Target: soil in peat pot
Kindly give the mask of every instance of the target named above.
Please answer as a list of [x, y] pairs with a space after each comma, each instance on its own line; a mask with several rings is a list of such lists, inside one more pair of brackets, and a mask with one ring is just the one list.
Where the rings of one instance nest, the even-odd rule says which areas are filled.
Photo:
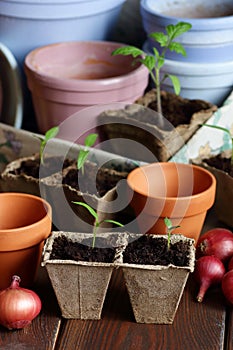
[[[216, 109], [214, 105], [206, 101], [197, 99], [186, 99], [172, 93], [164, 92], [166, 91], [161, 91], [161, 100], [162, 114], [175, 128], [180, 125], [185, 124], [190, 124], [191, 119], [194, 114], [202, 110], [207, 110], [211, 108]], [[150, 101], [151, 97], [149, 93], [148, 99], [146, 95], [137, 101], [142, 101], [138, 104], [141, 104], [157, 112], [157, 100]], [[151, 124], [154, 124], [154, 117], [152, 114]], [[150, 123], [150, 119], [147, 119], [146, 123]], [[150, 92], [152, 95], [153, 91]]]
[[233, 165], [231, 164], [231, 160], [230, 158], [222, 157], [221, 155], [217, 155], [207, 159], [204, 159], [203, 162], [204, 162], [210, 166], [223, 171], [227, 173], [232, 177], [233, 177]]
[[[54, 240], [52, 251], [49, 259], [73, 260], [77, 261], [96, 262], [100, 262], [109, 263], [113, 262], [114, 257], [115, 253], [115, 249], [106, 247], [104, 248], [99, 248], [100, 245], [106, 244], [106, 240], [102, 238], [96, 237], [96, 247], [92, 248], [92, 239], [83, 239], [82, 243], [74, 242], [66, 237], [62, 236], [60, 237], [56, 237]], [[101, 244], [101, 239], [103, 241]]]
[[185, 242], [181, 240], [173, 244], [171, 244], [168, 250], [167, 240], [163, 238], [158, 238], [154, 239], [152, 235], [142, 235], [140, 238], [128, 244], [124, 252], [123, 257], [123, 262], [128, 263], [150, 265], [159, 265], [166, 266], [170, 264], [177, 266], [188, 266], [189, 262], [189, 250], [190, 242]]
[[[41, 163], [39, 157], [35, 157], [35, 159], [31, 159], [23, 160], [21, 163], [20, 167], [10, 172], [15, 175], [25, 175], [30, 176], [36, 179], [46, 177], [51, 175], [59, 171], [61, 171], [62, 158], [60, 157], [51, 157], [45, 158], [43, 166]], [[73, 160], [69, 159], [65, 159], [62, 167], [63, 169], [69, 166], [73, 163]]]
[[118, 182], [122, 179], [126, 179], [128, 172], [118, 172], [114, 170], [107, 168], [102, 167], [98, 169], [98, 166], [92, 163], [86, 163], [83, 174], [82, 169], [78, 170], [76, 168], [70, 169], [67, 173], [63, 178], [63, 184], [69, 185], [71, 187], [79, 191], [83, 192], [87, 192], [92, 194], [97, 192], [100, 197], [102, 197], [110, 190], [116, 186]]
[[[170, 245], [170, 249], [167, 248], [167, 240], [163, 238], [155, 239], [149, 235], [142, 235], [140, 238], [129, 243], [123, 255], [123, 262], [126, 263], [150, 265], [161, 265], [166, 266], [170, 264], [177, 266], [188, 266], [189, 262], [189, 250], [190, 242], [185, 242], [181, 240], [175, 243]], [[99, 239], [104, 239], [97, 237], [96, 241], [98, 247], [92, 248], [90, 242], [86, 241], [87, 245], [83, 240], [82, 244], [75, 242], [73, 242], [65, 237], [57, 237], [54, 241], [53, 248], [51, 254], [50, 259], [55, 259], [96, 262], [112, 262], [114, 257], [115, 252], [114, 248], [99, 248], [101, 243], [97, 241]]]

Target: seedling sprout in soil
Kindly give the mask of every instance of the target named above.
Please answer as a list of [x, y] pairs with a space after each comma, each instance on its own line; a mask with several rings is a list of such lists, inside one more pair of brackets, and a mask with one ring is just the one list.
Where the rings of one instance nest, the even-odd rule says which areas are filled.
[[39, 150], [40, 160], [41, 164], [44, 165], [44, 158], [43, 153], [46, 145], [49, 140], [57, 136], [57, 135], [59, 131], [59, 127], [57, 126], [55, 126], [46, 131], [44, 137], [36, 136], [40, 141], [40, 152]]
[[177, 228], [181, 226], [177, 225], [178, 226], [172, 226], [172, 223], [170, 219], [166, 217], [164, 220], [164, 222], [167, 228], [167, 234], [168, 238], [167, 245], [168, 250], [170, 249], [171, 237], [172, 231]]
[[81, 202], [75, 202], [73, 201], [74, 204], [80, 205], [86, 208], [94, 218], [95, 219], [93, 233], [92, 248], [96, 247], [95, 246], [96, 234], [96, 232], [98, 228], [103, 222], [110, 223], [114, 224], [121, 227], [125, 226], [115, 220], [107, 219], [106, 219], [99, 221], [98, 215], [94, 209], [92, 207], [85, 203]]
[[161, 80], [160, 71], [163, 66], [165, 62], [165, 55], [167, 50], [174, 51], [179, 54], [186, 56], [186, 52], [182, 44], [174, 41], [174, 39], [191, 29], [192, 25], [188, 23], [184, 22], [179, 22], [175, 25], [171, 24], [165, 27], [166, 33], [160, 32], [155, 32], [150, 34], [149, 36], [160, 45], [162, 49], [161, 53], [153, 46], [153, 55], [149, 54], [138, 48], [133, 46], [125, 46], [118, 48], [112, 52], [112, 55], [132, 55], [135, 59], [134, 63], [138, 61], [145, 65], [148, 70], [152, 80], [155, 85], [156, 89], [157, 99], [157, 111], [159, 115], [160, 121], [160, 125], [163, 125], [162, 119], [161, 93], [161, 84], [166, 78], [170, 78], [173, 85], [174, 90], [177, 95], [180, 93], [180, 84], [179, 80], [176, 76], [169, 74], [165, 74]]
[[202, 124], [204, 126], [210, 127], [216, 129], [221, 130], [226, 133], [229, 137], [231, 141], [231, 166], [233, 166], [233, 136], [231, 134], [230, 130], [224, 127], [218, 126], [218, 125]]
[[84, 164], [87, 158], [90, 151], [87, 147], [92, 147], [95, 143], [98, 136], [97, 134], [93, 133], [87, 136], [84, 141], [85, 148], [80, 150], [78, 155], [77, 162], [77, 169], [80, 170], [81, 168], [82, 172], [83, 174], [84, 172]]

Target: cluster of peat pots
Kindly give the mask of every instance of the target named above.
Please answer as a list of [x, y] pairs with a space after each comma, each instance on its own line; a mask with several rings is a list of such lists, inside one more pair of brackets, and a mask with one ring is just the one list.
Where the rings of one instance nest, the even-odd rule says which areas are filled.
[[[86, 159], [83, 170], [78, 170], [76, 160], [67, 159], [62, 170], [39, 177], [24, 174], [27, 162], [31, 165], [35, 162], [40, 163], [40, 175], [52, 157], [46, 156], [41, 166], [39, 155], [16, 160], [7, 165], [1, 176], [1, 215], [8, 220], [4, 223], [1, 218], [1, 231], [7, 244], [7, 235], [16, 234], [18, 238], [13, 241], [18, 243], [25, 230], [27, 237], [26, 242], [20, 243], [20, 247], [5, 246], [0, 259], [5, 259], [9, 250], [11, 255], [7, 263], [1, 260], [4, 271], [5, 278], [1, 280], [1, 288], [6, 288], [13, 273], [22, 276], [22, 286], [29, 286], [33, 284], [40, 261], [46, 268], [57, 298], [63, 318], [99, 319], [112, 272], [116, 268], [122, 268], [125, 281], [130, 298], [136, 322], [143, 323], [172, 323], [174, 319], [189, 273], [193, 272], [195, 263], [195, 246], [200, 234], [207, 210], [213, 205], [215, 199], [216, 179], [210, 172], [199, 166], [169, 162], [160, 162], [137, 166], [133, 163], [123, 163], [115, 169], [112, 162], [110, 167], [102, 168]], [[111, 211], [118, 195], [130, 198], [127, 207], [118, 212]], [[29, 240], [29, 229], [35, 231], [36, 225], [48, 225], [36, 231], [43, 233], [35, 243], [34, 232], [31, 244]], [[168, 235], [168, 229], [164, 221], [165, 216], [171, 220], [173, 231], [171, 236]], [[83, 187], [77, 188], [70, 180], [74, 181], [74, 176]], [[34, 266], [37, 259], [35, 269], [27, 275], [27, 268]], [[114, 224], [122, 219], [123, 226], [116, 228]], [[91, 210], [76, 203], [89, 203]], [[94, 193], [91, 186], [94, 177], [96, 180]], [[99, 187], [98, 182], [107, 186], [104, 190]], [[141, 256], [143, 250], [148, 260], [143, 260]], [[8, 213], [15, 218], [15, 221], [10, 220]], [[20, 250], [21, 257], [17, 257], [17, 249]], [[95, 247], [91, 246], [95, 235]], [[87, 257], [82, 257], [83, 249]], [[13, 210], [19, 213], [14, 217]], [[41, 199], [41, 193], [46, 200]], [[20, 169], [24, 164], [24, 170]]]

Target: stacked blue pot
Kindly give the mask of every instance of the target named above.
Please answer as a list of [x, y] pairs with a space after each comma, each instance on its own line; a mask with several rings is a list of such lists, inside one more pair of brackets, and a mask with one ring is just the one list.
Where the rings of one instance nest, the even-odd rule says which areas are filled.
[[21, 66], [23, 65], [24, 59], [29, 52], [37, 47], [53, 43], [66, 41], [89, 40], [110, 40], [119, 16], [123, 4], [125, 0], [38, 0], [0, 0], [0, 41], [9, 48]]
[[[218, 105], [221, 105], [233, 89], [233, 0], [168, 0], [141, 0], [140, 7], [143, 25], [145, 31], [148, 35], [153, 32], [165, 32], [165, 27], [170, 24], [175, 24], [181, 21], [188, 22], [192, 25], [192, 29], [182, 35], [176, 39], [185, 47], [187, 57], [174, 52], [167, 51], [165, 63], [161, 70], [163, 73], [174, 74], [180, 79], [181, 87], [181, 96], [185, 98], [194, 99], [203, 99]], [[143, 47], [144, 51], [151, 54], [153, 46], [159, 49], [156, 44], [152, 39], [148, 38]], [[161, 87], [169, 92], [173, 92], [172, 82], [167, 78]]]

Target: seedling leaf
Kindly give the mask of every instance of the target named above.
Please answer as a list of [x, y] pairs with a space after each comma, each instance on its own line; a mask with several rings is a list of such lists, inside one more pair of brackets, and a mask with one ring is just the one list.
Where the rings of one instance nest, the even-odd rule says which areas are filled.
[[[138, 58], [140, 55], [139, 61], [146, 66], [148, 70], [152, 80], [155, 85], [157, 92], [157, 109], [158, 115], [162, 116], [161, 97], [160, 91], [161, 87], [161, 82], [165, 80], [160, 78], [160, 71], [165, 62], [164, 60], [167, 50], [174, 51], [179, 54], [186, 55], [186, 52], [184, 48], [181, 43], [174, 42], [174, 39], [191, 29], [192, 25], [189, 23], [183, 22], [179, 22], [175, 25], [171, 24], [165, 27], [166, 33], [158, 32], [151, 33], [149, 36], [156, 42], [159, 44], [162, 49], [161, 53], [155, 48], [153, 46], [153, 56], [133, 46], [125, 46], [117, 49], [112, 52], [112, 55], [132, 55], [133, 58]], [[180, 85], [177, 77], [171, 75], [167, 75], [171, 80], [173, 84], [174, 90], [176, 94], [180, 94]]]
[[73, 201], [74, 204], [80, 205], [86, 208], [95, 219], [98, 220], [98, 216], [94, 209], [90, 206], [87, 204], [83, 202], [77, 202]]

